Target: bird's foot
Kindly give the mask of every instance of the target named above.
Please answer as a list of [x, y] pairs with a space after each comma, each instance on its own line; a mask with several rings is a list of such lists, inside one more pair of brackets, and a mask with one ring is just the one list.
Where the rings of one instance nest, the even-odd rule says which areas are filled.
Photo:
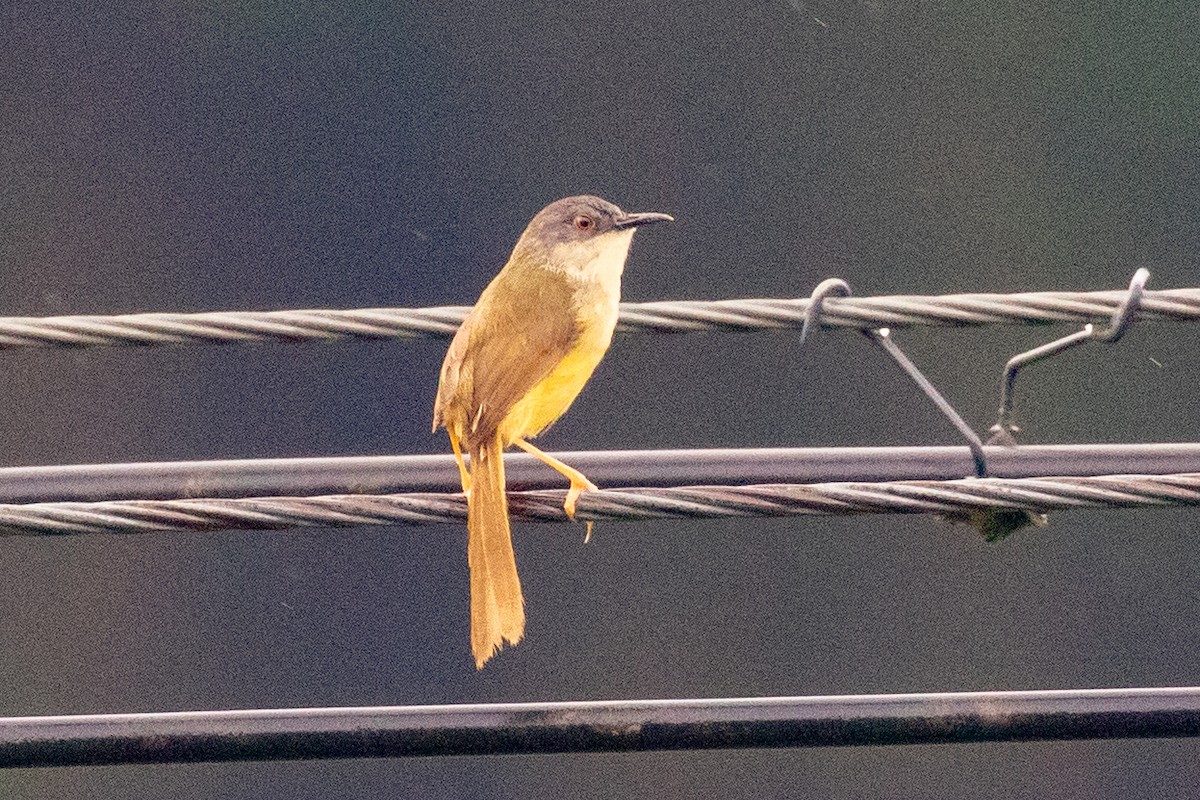
[[[569, 517], [573, 522], [577, 499], [583, 491], [597, 491], [598, 487], [586, 479], [579, 482], [573, 481], [569, 490], [564, 505], [564, 509]], [[594, 525], [594, 521], [586, 520], [585, 544], [589, 543], [591, 538]]]
[[563, 508], [569, 518], [573, 521], [575, 514], [577, 500], [583, 491], [595, 491], [599, 489], [595, 484], [581, 476], [571, 478], [571, 484], [566, 497]]

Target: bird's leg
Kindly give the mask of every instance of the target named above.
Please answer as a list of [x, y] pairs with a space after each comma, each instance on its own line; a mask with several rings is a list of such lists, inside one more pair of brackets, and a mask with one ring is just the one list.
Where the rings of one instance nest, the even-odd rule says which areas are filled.
[[458, 437], [452, 428], [447, 427], [447, 431], [460, 475], [460, 480], [464, 494], [470, 494], [471, 480], [470, 475], [466, 467]]
[[[515, 445], [529, 453], [560, 473], [570, 481], [570, 487], [563, 507], [569, 518], [574, 519], [576, 502], [582, 491], [589, 490], [594, 491], [599, 488], [589, 480], [580, 472], [537, 448], [523, 439], [518, 438], [513, 441]], [[588, 522], [588, 532], [589, 538], [592, 523]]]

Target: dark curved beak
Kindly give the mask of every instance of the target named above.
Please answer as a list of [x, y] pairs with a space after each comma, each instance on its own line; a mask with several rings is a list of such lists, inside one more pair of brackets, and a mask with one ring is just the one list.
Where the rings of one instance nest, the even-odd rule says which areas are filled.
[[634, 228], [643, 225], [659, 222], [673, 222], [674, 218], [668, 214], [653, 212], [642, 212], [640, 213], [624, 213], [620, 216], [614, 219], [613, 226], [616, 229]]

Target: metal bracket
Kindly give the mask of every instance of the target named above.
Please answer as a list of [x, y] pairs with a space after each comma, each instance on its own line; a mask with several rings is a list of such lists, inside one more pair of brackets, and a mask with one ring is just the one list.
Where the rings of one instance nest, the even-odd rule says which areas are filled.
[[1150, 274], [1146, 268], [1139, 268], [1132, 277], [1126, 297], [1113, 313], [1108, 328], [1098, 330], [1090, 322], [1082, 330], [1012, 357], [1007, 363], [1002, 381], [1000, 407], [997, 421], [990, 429], [989, 444], [1017, 445], [1015, 435], [1020, 429], [1012, 420], [1016, 377], [1024, 367], [1047, 359], [1092, 340], [1113, 344], [1122, 337], [1135, 320], [1140, 309], [1146, 283]]
[[[973, 458], [977, 477], [988, 477], [988, 471], [982, 441], [938, 390], [903, 352], [892, 338], [888, 328], [860, 330], [864, 335], [887, 353], [917, 385], [967, 441]], [[820, 318], [825, 300], [831, 296], [842, 297], [851, 297], [851, 290], [848, 284], [841, 279], [831, 278], [821, 282], [812, 293], [801, 330], [800, 341], [804, 343], [810, 331], [820, 326]]]

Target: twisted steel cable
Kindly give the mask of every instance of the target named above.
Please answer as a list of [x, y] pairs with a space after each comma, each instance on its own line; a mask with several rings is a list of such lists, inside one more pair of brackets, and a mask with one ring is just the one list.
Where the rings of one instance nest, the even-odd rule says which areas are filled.
[[[1200, 472], [1158, 475], [1117, 475], [1007, 479], [998, 478], [862, 483], [779, 484], [628, 489], [585, 492], [579, 500], [577, 520], [633, 520], [873, 513], [931, 513], [960, 518], [985, 510], [1026, 510], [1036, 512], [1089, 507], [1126, 508], [1200, 504]], [[466, 522], [466, 500], [461, 494], [414, 493], [382, 495], [329, 495], [325, 496], [42, 503], [0, 506], [0, 535], [42, 535], [157, 532], [163, 531], [274, 530], [292, 528]], [[564, 521], [564, 490], [509, 492], [510, 511], [514, 519], [539, 522]]]
[[[256, 312], [152, 313], [109, 316], [68, 316], [37, 318], [0, 318], [0, 349], [31, 347], [71, 347], [325, 341], [345, 338], [450, 337], [470, 310], [465, 307], [449, 306], [418, 309], [295, 310]], [[1126, 290], [1107, 291], [830, 298], [823, 303], [821, 325], [857, 328], [1101, 322], [1108, 319], [1128, 295]], [[702, 301], [674, 301], [622, 304], [619, 330], [630, 332], [679, 333], [701, 331], [750, 331], [802, 328], [809, 298]], [[1200, 321], [1200, 288], [1146, 291], [1135, 316], [1141, 320]]]

